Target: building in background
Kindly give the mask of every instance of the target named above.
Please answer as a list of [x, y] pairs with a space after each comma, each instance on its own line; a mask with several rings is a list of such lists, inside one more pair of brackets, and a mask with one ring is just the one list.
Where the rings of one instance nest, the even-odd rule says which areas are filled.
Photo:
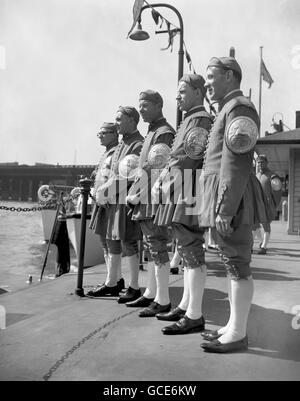
[[37, 201], [37, 192], [40, 186], [45, 184], [75, 186], [73, 187], [79, 186], [79, 180], [84, 177], [90, 177], [91, 173], [95, 169], [95, 165], [56, 165], [36, 163], [34, 166], [25, 165], [21, 165], [17, 162], [0, 164], [0, 200], [34, 201]]
[[288, 234], [293, 234], [300, 235], [300, 111], [296, 111], [296, 120], [295, 129], [276, 133], [258, 139], [256, 147], [256, 152], [259, 154], [265, 154], [268, 159], [269, 168], [280, 176], [283, 184], [283, 191], [282, 202], [287, 202], [288, 209], [287, 218], [287, 230]]

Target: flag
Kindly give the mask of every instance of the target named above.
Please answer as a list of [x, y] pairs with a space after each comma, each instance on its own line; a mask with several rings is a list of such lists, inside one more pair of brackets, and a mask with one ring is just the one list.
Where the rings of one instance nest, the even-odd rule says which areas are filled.
[[186, 58], [190, 71], [192, 71], [192, 73], [196, 74], [195, 70], [193, 66], [191, 58], [187, 50], [185, 48], [185, 54]]
[[273, 80], [268, 70], [267, 69], [263, 60], [261, 60], [261, 73], [262, 79], [268, 83], [269, 85], [268, 89], [269, 88], [270, 88], [274, 81]]
[[129, 36], [137, 22], [140, 15], [141, 10], [143, 6], [144, 0], [135, 0], [133, 7], [133, 23], [131, 28], [127, 35], [127, 37]]
[[177, 29], [171, 29], [170, 27], [171, 25], [169, 21], [165, 20], [167, 26], [168, 36], [169, 34], [169, 39], [167, 47], [163, 48], [160, 49], [163, 50], [168, 50], [166, 49], [171, 48], [171, 53], [173, 49], [173, 45], [174, 37], [175, 37], [177, 33]]

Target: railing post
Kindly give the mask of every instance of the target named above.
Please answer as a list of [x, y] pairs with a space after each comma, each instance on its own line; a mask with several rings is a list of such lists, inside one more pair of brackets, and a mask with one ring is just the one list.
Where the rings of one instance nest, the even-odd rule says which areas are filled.
[[80, 242], [79, 257], [78, 264], [77, 287], [74, 293], [79, 296], [84, 297], [83, 282], [84, 255], [85, 247], [86, 222], [87, 211], [87, 207], [88, 199], [92, 182], [93, 181], [87, 178], [84, 178], [79, 181], [81, 188], [80, 188], [83, 199], [82, 200], [81, 221]]

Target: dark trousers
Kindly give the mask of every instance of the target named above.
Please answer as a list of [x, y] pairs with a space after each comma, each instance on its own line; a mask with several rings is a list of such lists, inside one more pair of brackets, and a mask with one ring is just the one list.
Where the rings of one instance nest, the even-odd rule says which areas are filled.
[[182, 224], [177, 223], [173, 223], [172, 226], [173, 232], [173, 236], [177, 243], [177, 250], [184, 263], [184, 266], [191, 268], [197, 268], [205, 263], [205, 255], [203, 245], [205, 243], [204, 236], [205, 229], [198, 226], [193, 225], [188, 227]]
[[227, 236], [222, 236], [216, 229], [216, 237], [217, 243], [222, 254], [222, 258], [226, 269], [227, 275], [232, 279], [237, 280], [241, 279], [245, 279], [251, 275], [250, 263], [251, 261], [251, 251], [253, 244], [252, 230], [252, 226], [248, 225], [241, 225], [235, 229], [231, 234]]
[[168, 232], [166, 227], [161, 227], [154, 224], [153, 219], [148, 219], [140, 221], [141, 228], [145, 238], [148, 249], [152, 258], [157, 265], [161, 265], [167, 263], [169, 260], [167, 244], [168, 246]]
[[56, 223], [55, 231], [53, 236], [52, 243], [57, 246], [56, 263], [56, 275], [57, 277], [70, 271], [70, 255], [69, 240], [66, 222], [67, 221], [58, 219]]

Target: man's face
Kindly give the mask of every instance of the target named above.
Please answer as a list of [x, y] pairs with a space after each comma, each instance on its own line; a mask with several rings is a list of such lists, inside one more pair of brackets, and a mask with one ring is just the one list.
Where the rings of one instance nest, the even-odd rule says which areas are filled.
[[219, 101], [223, 99], [227, 92], [227, 86], [228, 84], [226, 79], [227, 75], [227, 71], [223, 71], [222, 69], [215, 67], [208, 67], [207, 70], [207, 75], [206, 79], [205, 86], [207, 89], [207, 94], [210, 99], [211, 100], [215, 101]]
[[160, 106], [159, 105], [147, 100], [141, 100], [139, 103], [139, 112], [145, 123], [146, 122], [151, 123], [151, 122], [156, 120], [159, 114], [160, 108]]
[[121, 112], [117, 112], [116, 116], [115, 121], [117, 127], [117, 131], [119, 135], [123, 135], [130, 132], [131, 131], [130, 118], [130, 117], [126, 115]]
[[196, 95], [196, 91], [188, 84], [186, 82], [180, 81], [178, 85], [177, 94], [176, 101], [177, 99], [178, 108], [182, 111], [187, 111], [194, 107], [195, 103]]
[[267, 168], [267, 161], [264, 159], [260, 159], [262, 160], [258, 160], [257, 163], [257, 168], [259, 172], [264, 172]]
[[115, 138], [116, 134], [109, 131], [102, 130], [97, 135], [100, 141], [100, 145], [107, 147], [105, 146], [107, 146], [114, 141], [115, 141]]

